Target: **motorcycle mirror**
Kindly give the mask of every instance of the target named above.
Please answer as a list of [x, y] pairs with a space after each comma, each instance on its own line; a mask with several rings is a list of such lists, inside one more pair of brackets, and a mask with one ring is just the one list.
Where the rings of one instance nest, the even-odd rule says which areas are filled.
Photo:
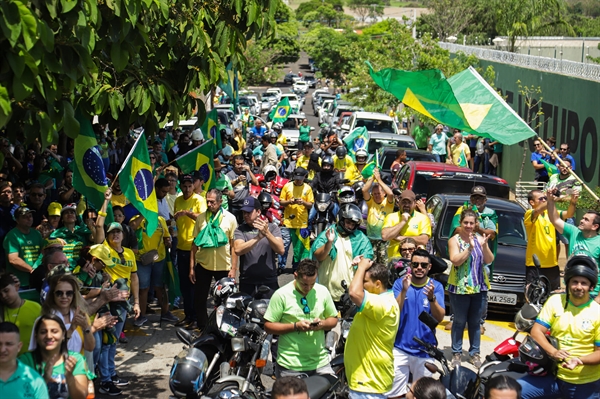
[[438, 324], [439, 324], [437, 320], [430, 314], [425, 311], [422, 311], [418, 317], [420, 321], [424, 323], [427, 327], [429, 327], [434, 334], [435, 336], [435, 331]]
[[193, 338], [192, 334], [188, 331], [182, 328], [177, 328], [176, 330], [176, 334], [177, 336], [180, 340], [181, 341], [187, 345], [190, 345], [193, 339]]
[[342, 288], [347, 289], [348, 287], [348, 285], [346, 281], [344, 280], [342, 280], [341, 283]]
[[425, 364], [425, 368], [429, 371], [434, 374], [440, 372], [439, 368], [433, 363], [427, 362]]

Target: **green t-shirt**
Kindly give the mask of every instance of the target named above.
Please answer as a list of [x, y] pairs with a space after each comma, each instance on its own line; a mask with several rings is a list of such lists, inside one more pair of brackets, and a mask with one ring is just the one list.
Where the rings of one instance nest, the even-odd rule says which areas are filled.
[[[329, 317], [337, 317], [337, 312], [333, 300], [326, 287], [317, 283], [306, 297], [309, 313], [305, 314], [301, 301], [304, 296], [295, 289], [295, 281], [292, 281], [276, 291], [272, 297], [265, 315], [265, 320], [272, 322], [287, 323], [292, 323], [304, 320], [313, 320], [317, 318], [324, 320]], [[278, 364], [287, 369], [297, 371], [312, 371], [329, 364], [328, 353], [325, 347], [325, 335], [323, 331], [310, 331], [304, 332], [297, 331], [279, 336], [277, 360]]]
[[[590, 238], [585, 238], [577, 226], [566, 223], [564, 223], [563, 236], [569, 240], [569, 256], [577, 251], [583, 250], [589, 252], [596, 262], [600, 262], [600, 235]], [[600, 291], [600, 284], [596, 284], [596, 286], [590, 294], [594, 297], [598, 295]]]
[[[231, 180], [223, 173], [221, 173], [220, 177], [215, 183], [215, 188], [219, 189], [220, 190], [229, 189], [227, 190], [233, 191], [233, 186], [232, 188]], [[224, 209], [228, 209], [228, 199], [227, 195], [223, 194], [222, 197], [222, 206]]]
[[415, 140], [417, 147], [417, 148], [422, 149], [427, 148], [431, 134], [430, 129], [425, 126], [422, 127], [418, 125], [413, 131], [413, 137]]
[[[16, 228], [12, 228], [6, 236], [3, 245], [4, 249], [7, 256], [12, 253], [18, 253], [18, 256], [35, 269], [36, 267], [36, 261], [40, 254], [43, 240], [40, 232], [32, 228], [26, 235]], [[12, 273], [17, 276], [21, 284], [21, 288], [29, 286], [29, 273], [14, 268], [7, 260], [7, 272]]]
[[307, 142], [310, 141], [310, 135], [311, 127], [307, 125], [307, 126], [300, 125], [299, 130], [299, 141], [303, 142]]
[[66, 245], [63, 247], [63, 251], [69, 261], [71, 268], [75, 268], [80, 252], [81, 248], [90, 244], [89, 239], [91, 232], [87, 226], [75, 226], [73, 233], [66, 227], [59, 228], [51, 233], [50, 238], [60, 238], [66, 241]]
[[45, 382], [41, 376], [33, 369], [17, 359], [17, 368], [11, 377], [9, 377], [7, 381], [0, 380], [0, 390], [3, 398], [36, 399], [49, 399], [48, 390]]
[[[68, 386], [66, 382], [64, 361], [59, 364], [54, 366], [52, 373], [52, 381], [47, 383], [49, 396], [50, 399], [57, 399], [66, 397], [70, 398], [68, 390]], [[70, 357], [74, 357], [77, 361], [73, 371], [73, 376], [81, 375], [85, 375], [89, 377], [84, 357], [80, 354], [75, 352], [69, 351], [68, 353]], [[32, 352], [27, 352], [18, 358], [26, 365], [37, 371], [41, 376], [45, 367], [45, 363], [43, 361], [41, 365], [36, 365], [34, 359]]]
[[14, 324], [19, 327], [20, 335], [20, 340], [23, 344], [19, 354], [22, 354], [28, 351], [31, 335], [35, 322], [41, 313], [41, 306], [39, 303], [29, 300], [25, 300], [22, 306], [16, 309], [5, 307], [4, 309], [3, 320]]

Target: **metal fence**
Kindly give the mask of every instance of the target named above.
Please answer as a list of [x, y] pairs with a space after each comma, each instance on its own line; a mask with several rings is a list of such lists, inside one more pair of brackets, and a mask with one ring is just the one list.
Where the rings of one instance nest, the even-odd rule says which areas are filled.
[[485, 48], [440, 42], [439, 45], [453, 53], [460, 52], [470, 55], [474, 55], [479, 59], [514, 65], [516, 66], [548, 72], [566, 75], [589, 80], [600, 81], [600, 64], [583, 63], [545, 57], [541, 57], [496, 50]]
[[532, 190], [538, 189], [540, 190], [544, 190], [546, 184], [534, 181], [517, 181], [515, 189], [515, 201], [517, 202], [526, 210], [531, 208], [527, 198], [528, 194]]

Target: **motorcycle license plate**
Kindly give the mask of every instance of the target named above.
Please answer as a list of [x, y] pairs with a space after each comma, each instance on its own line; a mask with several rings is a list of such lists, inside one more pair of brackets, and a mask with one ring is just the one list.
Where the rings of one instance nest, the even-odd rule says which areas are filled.
[[489, 292], [488, 295], [488, 302], [492, 303], [512, 305], [516, 305], [517, 301], [517, 295], [515, 294], [497, 293]]

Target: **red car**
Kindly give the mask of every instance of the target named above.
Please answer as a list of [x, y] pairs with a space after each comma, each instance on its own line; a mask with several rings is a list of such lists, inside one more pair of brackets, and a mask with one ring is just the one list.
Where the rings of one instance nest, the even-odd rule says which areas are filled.
[[473, 186], [480, 185], [486, 188], [487, 196], [509, 199], [510, 187], [505, 180], [496, 176], [475, 173], [468, 168], [451, 165], [445, 163], [417, 161], [410, 161], [401, 167], [392, 182], [392, 188], [397, 188], [401, 190], [410, 189], [415, 192], [416, 196], [425, 199], [435, 194], [470, 194]]

